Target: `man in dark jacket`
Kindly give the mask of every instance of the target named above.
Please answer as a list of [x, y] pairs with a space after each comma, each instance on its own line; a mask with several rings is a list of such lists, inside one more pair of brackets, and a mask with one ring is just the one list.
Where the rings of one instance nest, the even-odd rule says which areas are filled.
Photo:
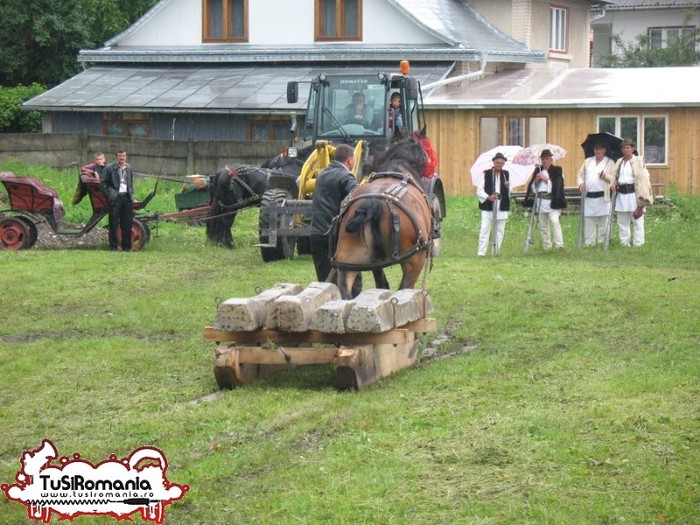
[[109, 240], [110, 250], [117, 251], [119, 247], [117, 232], [121, 227], [121, 249], [126, 252], [131, 251], [132, 230], [134, 215], [133, 209], [134, 193], [133, 171], [131, 166], [126, 162], [127, 156], [125, 149], [121, 149], [116, 152], [116, 161], [105, 166], [100, 178], [100, 187], [107, 198], [109, 206]]
[[527, 189], [527, 195], [539, 196], [539, 223], [543, 244], [543, 249], [549, 251], [552, 247], [552, 234], [555, 248], [562, 249], [564, 244], [560, 218], [562, 212], [567, 206], [564, 190], [564, 177], [562, 168], [554, 165], [552, 152], [548, 149], [544, 149], [541, 154], [541, 165], [534, 170]]
[[[351, 146], [342, 144], [335, 149], [333, 161], [318, 175], [312, 201], [312, 211], [310, 245], [318, 282], [325, 282], [332, 269], [330, 260], [329, 245], [329, 238], [332, 221], [340, 212], [341, 203], [346, 197], [359, 184], [351, 172], [354, 165], [354, 152]], [[362, 287], [361, 277], [359, 273], [352, 290], [353, 296], [358, 295]]]

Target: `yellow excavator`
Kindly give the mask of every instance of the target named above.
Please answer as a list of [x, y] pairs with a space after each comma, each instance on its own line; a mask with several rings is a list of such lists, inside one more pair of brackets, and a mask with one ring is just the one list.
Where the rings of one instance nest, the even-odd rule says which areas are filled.
[[[402, 61], [397, 73], [369, 73], [365, 70], [348, 70], [336, 75], [321, 74], [311, 79], [306, 114], [297, 136], [304, 148], [289, 147], [278, 158], [280, 162], [295, 167], [285, 175], [269, 176], [269, 188], [261, 198], [259, 221], [259, 242], [262, 258], [265, 262], [293, 258], [295, 251], [301, 254], [309, 253], [311, 206], [317, 176], [331, 161], [337, 144], [348, 144], [354, 147], [355, 155], [354, 174], [360, 183], [365, 174], [363, 169], [376, 153], [384, 150], [388, 141], [397, 133], [409, 134], [425, 128], [420, 82], [410, 75], [410, 63]], [[435, 214], [441, 219], [445, 216], [445, 199], [442, 183], [438, 175], [428, 181], [427, 193]], [[291, 105], [299, 101], [299, 82], [290, 82], [287, 86], [287, 100]], [[399, 107], [392, 106], [391, 100], [399, 94], [401, 102]]]

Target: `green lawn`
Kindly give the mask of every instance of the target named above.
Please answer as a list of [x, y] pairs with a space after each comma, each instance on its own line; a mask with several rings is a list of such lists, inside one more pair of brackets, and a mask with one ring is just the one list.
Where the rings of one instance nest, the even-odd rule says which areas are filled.
[[[422, 337], [420, 363], [359, 392], [336, 392], [329, 367], [306, 367], [279, 373], [243, 388], [218, 394], [213, 374], [213, 344], [203, 342], [203, 327], [212, 324], [218, 300], [250, 296], [279, 282], [307, 284], [315, 279], [310, 256], [264, 264], [257, 249], [257, 209], [241, 212], [233, 232], [238, 246], [233, 252], [206, 244], [203, 229], [182, 224], [162, 224], [144, 251], [135, 254], [109, 253], [106, 248], [0, 252], [0, 437], [0, 483], [14, 483], [22, 453], [50, 438], [63, 456], [77, 452], [94, 463], [148, 444], [162, 449], [169, 460], [169, 480], [192, 487], [183, 500], [166, 508], [166, 524], [403, 524], [700, 524], [700, 373], [698, 315], [700, 311], [700, 198], [673, 194], [678, 209], [651, 208], [647, 217], [647, 243], [643, 248], [576, 249], [577, 215], [563, 217], [566, 249], [545, 254], [537, 243], [525, 257], [521, 253], [528, 218], [516, 212], [510, 217], [501, 256], [476, 258], [479, 215], [474, 198], [450, 198], [445, 226], [445, 247], [426, 283], [434, 302], [439, 332]], [[41, 175], [69, 204], [76, 176], [7, 162], [0, 169]], [[0, 497], [0, 524], [29, 523], [25, 507]], [[173, 211], [175, 185], [162, 184], [150, 210]], [[82, 208], [69, 208], [67, 219], [78, 222], [90, 214]], [[85, 518], [74, 523], [114, 523], [114, 518]], [[154, 181], [138, 180], [138, 194], [147, 193]], [[398, 271], [392, 268], [389, 281], [398, 283]]]

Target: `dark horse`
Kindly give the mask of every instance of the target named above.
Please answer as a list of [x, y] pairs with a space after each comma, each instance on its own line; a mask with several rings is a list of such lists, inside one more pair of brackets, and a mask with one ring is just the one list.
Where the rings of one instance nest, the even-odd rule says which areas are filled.
[[431, 211], [420, 176], [424, 171], [428, 159], [422, 145], [412, 137], [396, 139], [381, 157], [374, 162], [372, 167], [374, 172], [366, 183], [359, 186], [349, 195], [340, 212], [337, 228], [337, 244], [332, 263], [339, 271], [338, 286], [344, 299], [350, 299], [352, 286], [358, 271], [372, 270], [378, 288], [390, 288], [383, 268], [396, 264], [401, 264], [403, 275], [399, 289], [413, 288], [425, 264], [432, 242], [433, 225]]
[[268, 188], [268, 176], [269, 170], [250, 165], [228, 165], [218, 171], [212, 178], [210, 184], [211, 209], [206, 222], [206, 234], [208, 239], [228, 248], [234, 248], [232, 232], [237, 210], [245, 207], [259, 204], [263, 194]]

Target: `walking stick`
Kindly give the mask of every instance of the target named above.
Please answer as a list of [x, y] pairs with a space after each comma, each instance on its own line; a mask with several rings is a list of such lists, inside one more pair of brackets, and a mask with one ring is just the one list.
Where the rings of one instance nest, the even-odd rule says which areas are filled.
[[535, 221], [539, 215], [539, 206], [541, 197], [540, 192], [536, 192], [528, 228], [526, 237], [525, 242], [523, 246], [523, 254], [528, 253], [530, 245], [532, 244], [532, 235]]
[[493, 225], [493, 242], [492, 253], [494, 256], [498, 254], [497, 229], [497, 217], [499, 205], [500, 197], [500, 193], [495, 193], [496, 199], [493, 203], [492, 219]]
[[580, 215], [580, 220], [578, 234], [577, 248], [580, 249], [583, 247], [584, 235], [584, 228], [585, 206], [585, 199], [587, 194], [587, 190], [584, 182], [584, 188], [581, 194]]
[[614, 213], [615, 208], [617, 191], [613, 189], [611, 197], [612, 201], [607, 223], [603, 246], [604, 247], [604, 251], [608, 251], [611, 236], [612, 232], [612, 221]]

